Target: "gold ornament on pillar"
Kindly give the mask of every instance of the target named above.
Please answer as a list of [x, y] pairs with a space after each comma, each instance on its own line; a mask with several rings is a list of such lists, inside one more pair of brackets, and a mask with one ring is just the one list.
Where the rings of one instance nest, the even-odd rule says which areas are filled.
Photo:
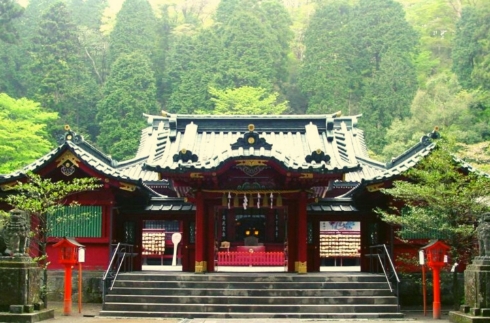
[[253, 208], [254, 206], [254, 199], [252, 194], [250, 194], [249, 205], [250, 208]]
[[233, 201], [233, 206], [235, 207], [239, 207], [239, 199], [238, 194], [235, 194]]
[[225, 207], [227, 206], [227, 198], [225, 193], [223, 193], [222, 198], [222, 206]]
[[268, 194], [267, 196], [267, 194], [264, 194], [262, 201], [262, 206], [265, 208], [269, 206]]
[[281, 207], [283, 206], [283, 202], [281, 194], [278, 194], [276, 204], [277, 207]]

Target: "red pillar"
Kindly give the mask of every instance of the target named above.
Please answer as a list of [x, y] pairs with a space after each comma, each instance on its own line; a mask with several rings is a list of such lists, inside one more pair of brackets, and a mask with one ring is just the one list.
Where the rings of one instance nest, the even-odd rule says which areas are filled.
[[441, 267], [435, 266], [431, 269], [433, 269], [433, 290], [434, 294], [433, 299], [433, 318], [436, 319], [440, 319], [441, 317], [441, 313], [440, 292], [440, 271]]
[[64, 286], [65, 287], [64, 294], [64, 315], [67, 316], [71, 315], [72, 299], [72, 269], [71, 265], [65, 265], [65, 269]]
[[300, 194], [298, 204], [297, 232], [298, 236], [298, 262], [297, 271], [299, 274], [303, 274], [307, 273], [307, 193], [303, 191]]
[[207, 271], [207, 265], [205, 259], [205, 207], [204, 198], [202, 192], [198, 191], [196, 194], [196, 228], [195, 255], [195, 273], [203, 273]]

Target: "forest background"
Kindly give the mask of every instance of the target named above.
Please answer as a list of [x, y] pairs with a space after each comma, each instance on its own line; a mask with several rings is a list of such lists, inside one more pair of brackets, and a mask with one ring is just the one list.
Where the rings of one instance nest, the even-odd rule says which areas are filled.
[[346, 115], [361, 114], [359, 127], [365, 131], [366, 140], [372, 156], [380, 160], [388, 160], [404, 151], [436, 126], [460, 143], [459, 157], [490, 173], [490, 7], [487, 0], [197, 0], [0, 0], [0, 164], [0, 173], [12, 172], [40, 157], [56, 146], [56, 140], [66, 124], [118, 161], [131, 158], [136, 151], [141, 130], [147, 125], [142, 113], [157, 114], [162, 110], [172, 113], [197, 114], [327, 114], [339, 111]]

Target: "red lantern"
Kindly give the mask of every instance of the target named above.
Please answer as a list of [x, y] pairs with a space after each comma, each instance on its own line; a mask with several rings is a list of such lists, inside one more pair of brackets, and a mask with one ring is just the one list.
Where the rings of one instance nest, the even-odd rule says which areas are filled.
[[433, 319], [441, 319], [440, 289], [440, 269], [444, 266], [448, 259], [447, 254], [450, 248], [450, 247], [439, 240], [436, 240], [425, 246], [419, 250], [424, 251], [427, 257], [427, 264], [433, 271], [433, 292], [434, 296], [433, 305]]
[[79, 251], [85, 247], [80, 244], [73, 239], [68, 238], [64, 238], [52, 246], [56, 248], [60, 248], [59, 257], [59, 262], [65, 265], [65, 280], [64, 303], [64, 315], [70, 315], [71, 313], [72, 297], [71, 299], [72, 289], [72, 266], [78, 263]]

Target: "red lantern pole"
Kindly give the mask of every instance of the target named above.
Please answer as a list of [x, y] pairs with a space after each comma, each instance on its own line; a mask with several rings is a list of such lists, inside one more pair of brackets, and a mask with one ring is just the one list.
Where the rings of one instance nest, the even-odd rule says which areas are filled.
[[440, 269], [442, 269], [438, 266], [433, 266], [433, 290], [434, 294], [433, 303], [433, 318], [436, 319], [440, 319], [441, 317], [441, 313], [440, 292]]
[[65, 279], [64, 283], [65, 287], [64, 294], [64, 315], [67, 316], [71, 315], [72, 297], [72, 266], [70, 265], [65, 265]]

